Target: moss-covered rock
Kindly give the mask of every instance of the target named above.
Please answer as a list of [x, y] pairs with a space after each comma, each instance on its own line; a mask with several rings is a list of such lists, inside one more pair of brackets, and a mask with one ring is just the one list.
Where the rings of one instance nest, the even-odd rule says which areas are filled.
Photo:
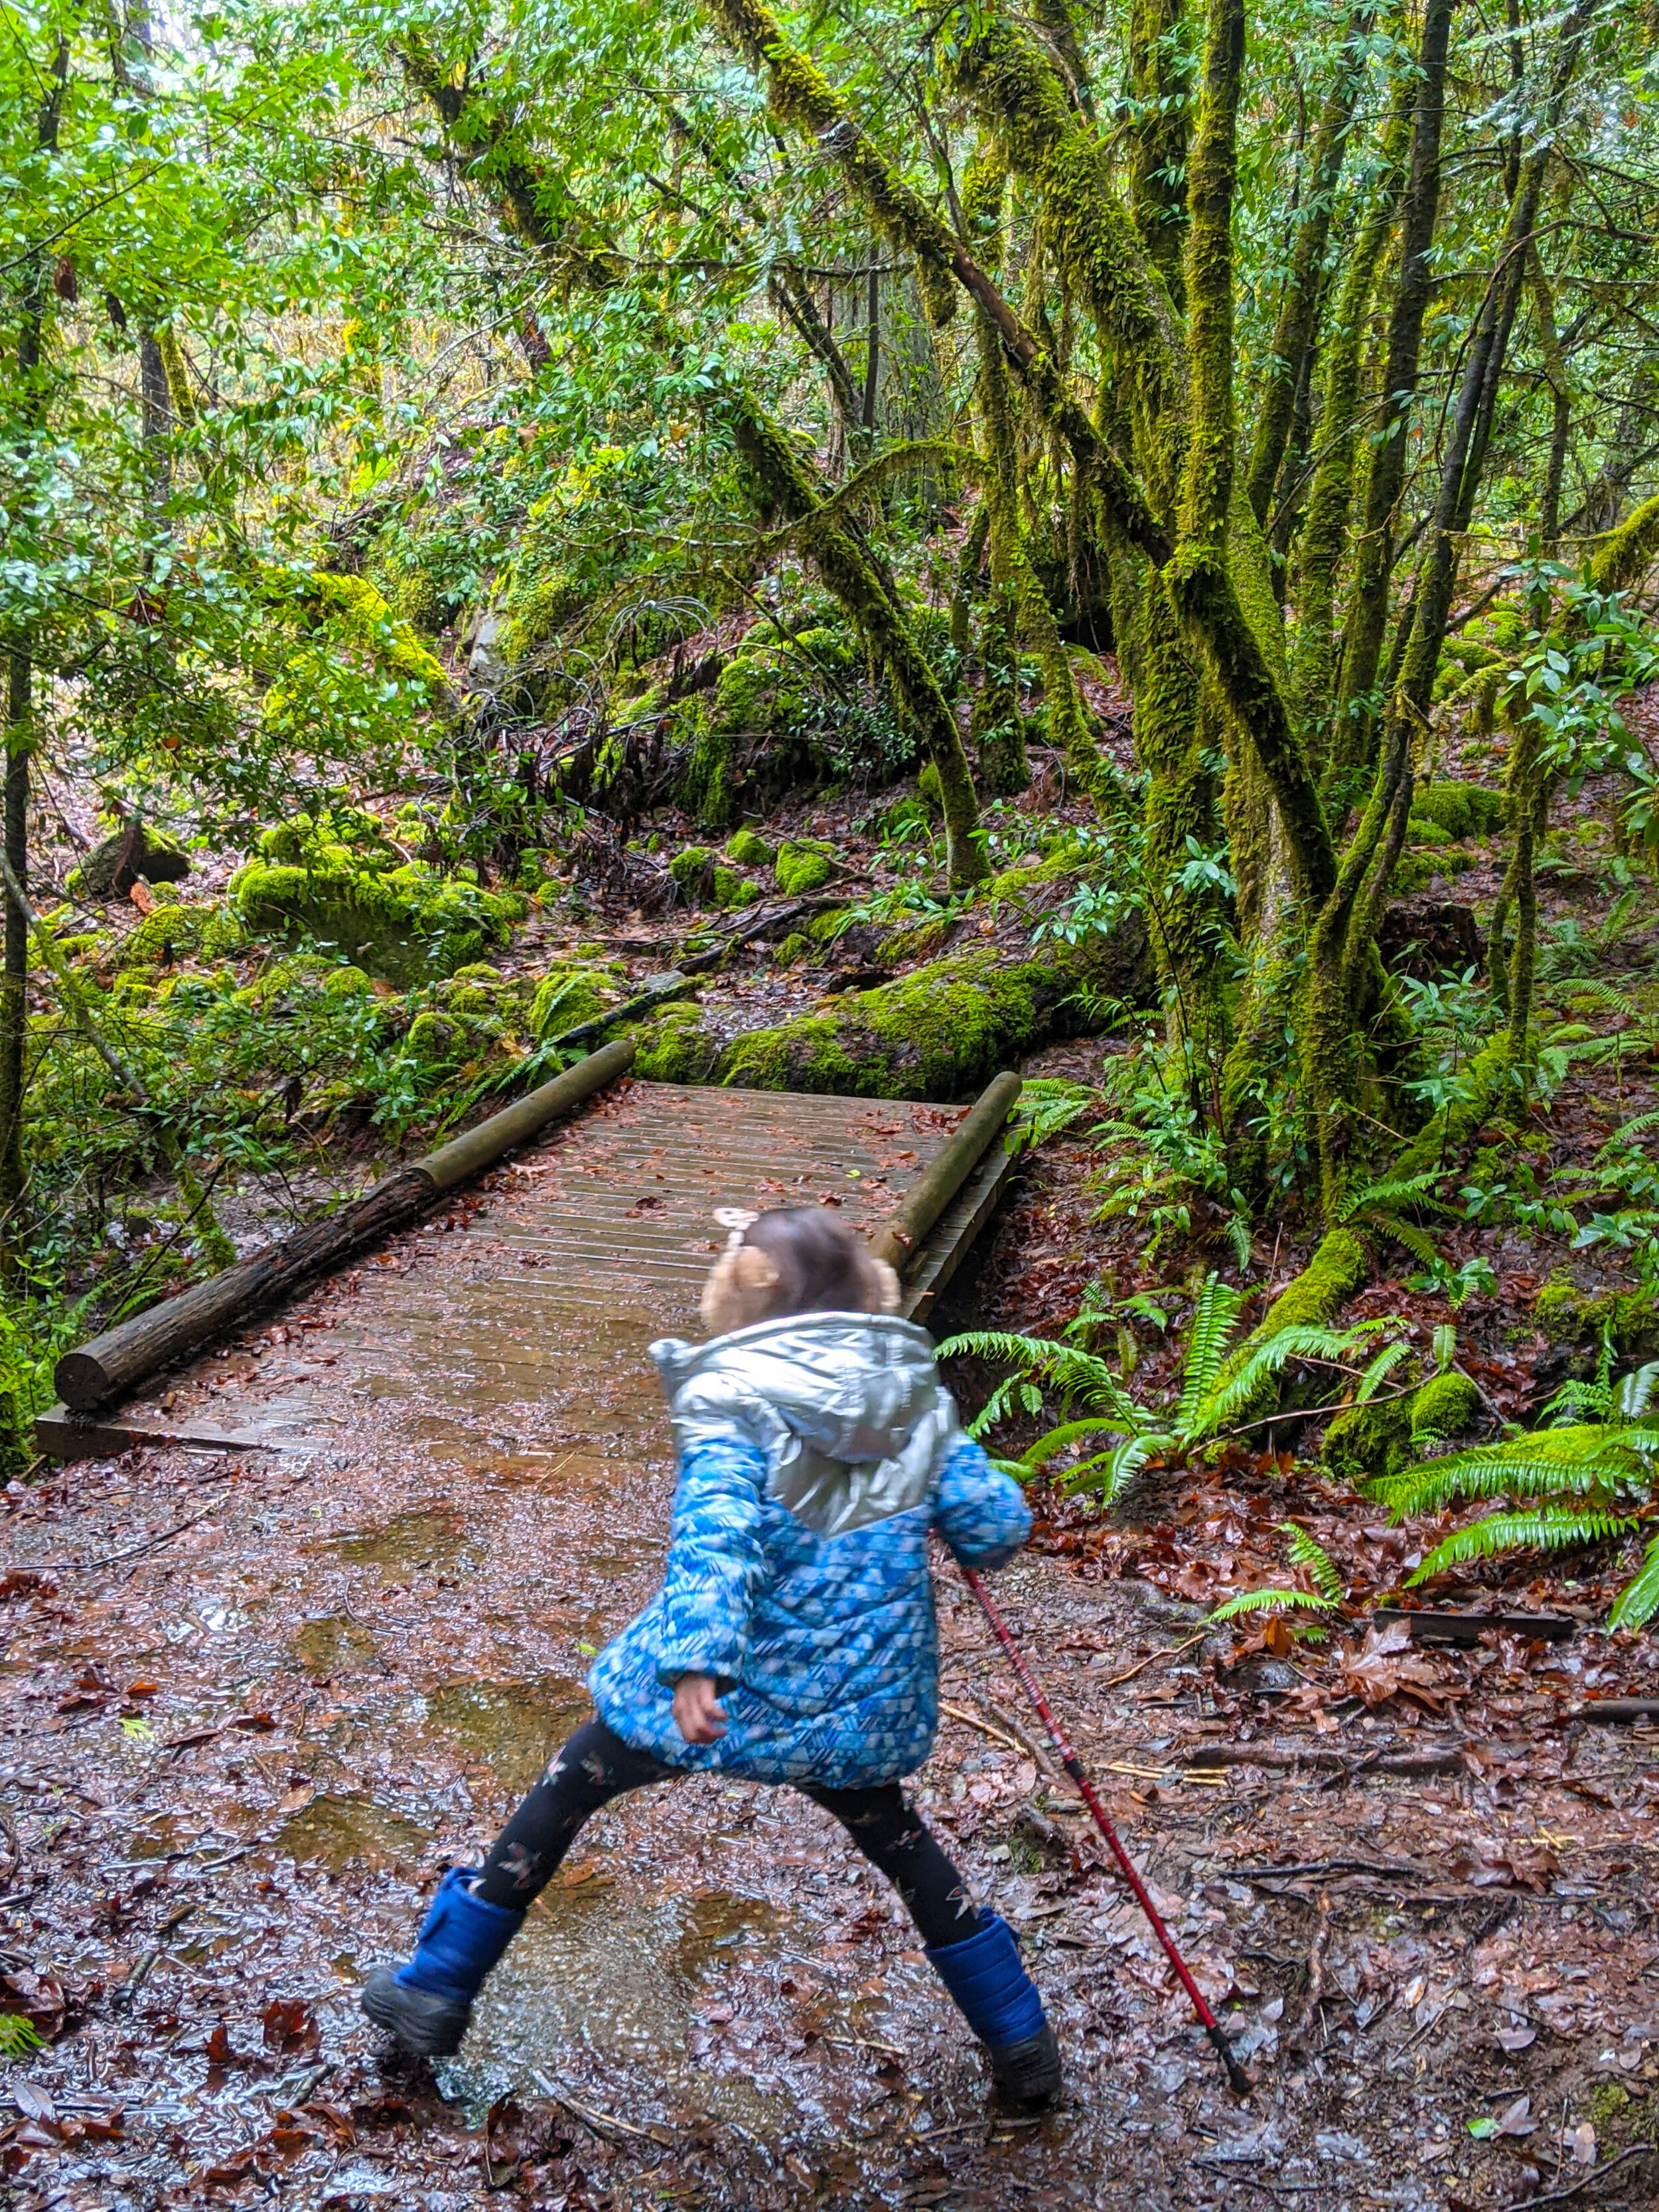
[[803, 933], [793, 932], [785, 937], [775, 948], [773, 955], [774, 965], [787, 968], [815, 950], [811, 939]]
[[759, 885], [737, 871], [716, 863], [709, 872], [710, 894], [714, 905], [723, 909], [733, 908], [753, 902], [762, 896]]
[[695, 901], [701, 896], [706, 888], [713, 859], [712, 854], [708, 847], [693, 845], [683, 848], [672, 855], [668, 865], [669, 876], [688, 899]]
[[1474, 836], [1487, 837], [1503, 827], [1505, 801], [1502, 793], [1474, 783], [1453, 781], [1427, 784], [1415, 790], [1412, 805], [1412, 816], [1437, 823], [1448, 837], [1459, 840]]
[[178, 840], [149, 824], [140, 822], [123, 827], [104, 841], [70, 874], [69, 889], [77, 896], [100, 898], [123, 896], [140, 879], [153, 884], [179, 883], [190, 874], [191, 864], [188, 853]]
[[1413, 1443], [1454, 1439], [1473, 1429], [1480, 1412], [1480, 1395], [1474, 1382], [1462, 1374], [1450, 1369], [1427, 1380], [1410, 1399], [1409, 1432]]
[[261, 933], [292, 936], [301, 933], [343, 951], [349, 959], [392, 981], [410, 983], [432, 975], [447, 975], [509, 939], [511, 926], [529, 910], [522, 892], [485, 893], [476, 885], [444, 878], [418, 864], [406, 864], [382, 873], [337, 865], [287, 866], [261, 860], [247, 864], [233, 879], [230, 886], [239, 915], [250, 928]]
[[699, 1085], [710, 1079], [720, 1055], [720, 1047], [703, 1028], [697, 1006], [683, 1001], [671, 1006], [640, 1028], [633, 1073], [643, 1079]]
[[1394, 1400], [1355, 1406], [1337, 1415], [1330, 1423], [1321, 1447], [1321, 1459], [1332, 1475], [1358, 1486], [1398, 1471], [1410, 1455], [1411, 1419], [1404, 1400]]
[[531, 1033], [539, 1041], [596, 1018], [626, 995], [624, 972], [614, 963], [568, 963], [551, 967], [536, 984], [527, 1019]]
[[1619, 1353], [1649, 1358], [1659, 1353], [1659, 1297], [1641, 1291], [1591, 1292], [1563, 1277], [1553, 1277], [1541, 1286], [1534, 1297], [1533, 1314], [1537, 1326], [1552, 1342], [1565, 1346], [1590, 1345], [1607, 1334]]
[[779, 890], [787, 896], [802, 896], [819, 888], [828, 881], [831, 871], [833, 848], [818, 840], [788, 840], [780, 848], [774, 867]]
[[1461, 846], [1451, 844], [1402, 853], [1390, 878], [1390, 890], [1401, 896], [1409, 896], [1426, 887], [1437, 877], [1452, 877], [1468, 871], [1478, 865], [1476, 856]]
[[1113, 936], [1098, 935], [1074, 945], [1045, 948], [1042, 956], [1009, 963], [991, 944], [977, 943], [888, 985], [840, 997], [830, 1008], [715, 1046], [701, 1029], [691, 1009], [677, 1009], [671, 1049], [654, 1030], [641, 1073], [672, 1066], [677, 1080], [715, 1079], [735, 1086], [883, 1097], [952, 1099], [973, 1093], [1002, 1067], [1052, 1037], [1076, 1034], [1082, 1023], [1084, 986], [1105, 996], [1145, 1001], [1152, 988], [1144, 926], [1134, 915]]
[[763, 868], [771, 866], [775, 857], [773, 848], [751, 829], [740, 828], [727, 840], [725, 849], [727, 857], [741, 867]]

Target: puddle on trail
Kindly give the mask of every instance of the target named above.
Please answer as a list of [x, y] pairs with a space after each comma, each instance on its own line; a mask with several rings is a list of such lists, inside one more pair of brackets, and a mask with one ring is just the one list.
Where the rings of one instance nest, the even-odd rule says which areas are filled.
[[[510, 2089], [535, 2094], [537, 2072], [554, 2081], [568, 2073], [574, 2051], [591, 2057], [606, 2071], [637, 2067], [668, 2104], [680, 2099], [713, 2116], [774, 2134], [797, 2101], [782, 2076], [783, 2052], [774, 2035], [733, 2066], [713, 2065], [692, 2046], [713, 1998], [705, 1984], [726, 1979], [750, 1947], [808, 1932], [767, 1901], [723, 1892], [648, 1894], [623, 1902], [611, 1881], [566, 1889], [555, 1881], [486, 1985], [460, 2058], [439, 2070], [443, 2091], [469, 2106]], [[743, 2038], [750, 2025], [739, 2018], [729, 2032]]]
[[354, 1794], [322, 1794], [285, 1822], [274, 1838], [274, 1847], [298, 1861], [321, 1859], [331, 1872], [339, 1872], [354, 1861], [362, 1860], [372, 1866], [394, 1869], [408, 1875], [416, 1869], [430, 1838], [428, 1830], [369, 1798]]
[[445, 1686], [426, 1699], [428, 1718], [449, 1737], [461, 1739], [466, 1749], [485, 1760], [507, 1790], [521, 1796], [537, 1780], [551, 1753], [591, 1712], [591, 1701], [580, 1683], [562, 1675], [549, 1674], [522, 1681], [459, 1680]]
[[341, 1614], [308, 1620], [294, 1638], [295, 1651], [308, 1674], [321, 1677], [376, 1669], [381, 1666], [380, 1644], [375, 1636], [361, 1624]]
[[379, 1526], [348, 1532], [328, 1540], [330, 1547], [345, 1562], [377, 1565], [387, 1571], [426, 1571], [451, 1563], [462, 1549], [465, 1532], [460, 1516], [449, 1510], [416, 1510], [398, 1514]]

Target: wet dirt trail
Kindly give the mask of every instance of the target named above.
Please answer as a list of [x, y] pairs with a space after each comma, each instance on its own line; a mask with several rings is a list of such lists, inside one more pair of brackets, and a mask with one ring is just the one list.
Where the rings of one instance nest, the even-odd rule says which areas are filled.
[[[1066, 2108], [1042, 2124], [1009, 2124], [988, 2107], [981, 2064], [891, 1895], [821, 1813], [790, 1792], [698, 1778], [629, 1798], [593, 1822], [488, 1988], [461, 2055], [433, 2072], [391, 2057], [355, 2007], [367, 1966], [402, 1953], [441, 1867], [474, 1856], [586, 1706], [587, 1658], [652, 1593], [665, 1541], [672, 1459], [647, 1343], [694, 1328], [696, 1292], [720, 1239], [713, 1207], [831, 1198], [861, 1227], [883, 1219], [958, 1118], [956, 1109], [794, 1099], [787, 1146], [776, 1099], [688, 1091], [647, 1127], [637, 1085], [602, 1100], [457, 1206], [173, 1380], [150, 1413], [268, 1448], [146, 1447], [11, 1497], [3, 1565], [1, 1975], [48, 2045], [7, 2069], [4, 2201], [29, 2209], [278, 2203], [298, 2207], [999, 2205], [1431, 2206], [1509, 2198], [1448, 2193], [1448, 2123], [1474, 2082], [1446, 2083], [1469, 1954], [1498, 1960], [1477, 2003], [1496, 2005], [1544, 1894], [1492, 1895], [1437, 1863], [1418, 1777], [1390, 1771], [1391, 1733], [1353, 1741], [1369, 1778], [1334, 1800], [1326, 1775], [1285, 1760], [1206, 1768], [1198, 1754], [1237, 1731], [1206, 1711], [1192, 1608], [1030, 1555], [997, 1578], [1206, 1989], [1267, 2073], [1254, 2109], [1234, 2105], [1141, 1925], [1035, 1745], [971, 1600], [940, 1576], [946, 1723], [917, 1796], [977, 1886], [1016, 1924], [1061, 2032], [1072, 2084]], [[1656, 2006], [1643, 1917], [1592, 1924], [1587, 1906], [1574, 1949], [1585, 2022], [1622, 1977], [1631, 2021]], [[1652, 1826], [1627, 1746], [1594, 1744], [1577, 1777], [1622, 1813], [1602, 1824], [1618, 1875], [1651, 1870]], [[1627, 2102], [1647, 2096], [1647, 2045], [1613, 2027], [1613, 2080]], [[1533, 1802], [1487, 1823], [1529, 1833], [1547, 1814]], [[1478, 2075], [1517, 2063], [1487, 2039]]]

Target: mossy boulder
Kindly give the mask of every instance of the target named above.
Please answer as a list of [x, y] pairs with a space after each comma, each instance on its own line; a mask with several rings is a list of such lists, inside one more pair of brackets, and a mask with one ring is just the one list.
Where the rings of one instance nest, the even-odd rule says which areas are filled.
[[1503, 793], [1470, 782], [1452, 781], [1426, 784], [1414, 792], [1411, 811], [1413, 821], [1433, 822], [1450, 840], [1489, 836], [1503, 827], [1505, 804]]
[[726, 857], [741, 867], [764, 868], [772, 865], [775, 856], [773, 849], [755, 830], [744, 827], [739, 829], [727, 840], [725, 848]]
[[1476, 855], [1459, 845], [1450, 844], [1402, 853], [1389, 880], [1392, 891], [1404, 897], [1425, 889], [1437, 877], [1452, 877], [1468, 871], [1477, 866]]
[[642, 1079], [698, 1085], [711, 1079], [720, 1054], [719, 1045], [704, 1030], [697, 1006], [683, 1001], [671, 1006], [640, 1028], [633, 1073]]
[[737, 871], [717, 863], [711, 869], [709, 878], [709, 891], [714, 905], [723, 909], [733, 908], [755, 902], [762, 896], [759, 885]]
[[559, 965], [549, 969], [536, 985], [529, 1012], [529, 1028], [537, 1039], [555, 1036], [598, 1018], [623, 996], [618, 969], [584, 963]]
[[822, 887], [830, 876], [834, 848], [819, 840], [787, 840], [779, 849], [775, 865], [775, 874], [780, 890], [787, 896], [802, 896]]
[[1337, 1415], [1328, 1425], [1321, 1449], [1322, 1462], [1332, 1474], [1357, 1486], [1398, 1471], [1410, 1457], [1411, 1419], [1405, 1400], [1397, 1399], [1355, 1406]]
[[1449, 1370], [1433, 1376], [1421, 1386], [1410, 1400], [1409, 1433], [1413, 1443], [1449, 1440], [1462, 1436], [1474, 1427], [1480, 1412], [1480, 1393], [1473, 1382], [1460, 1372]]
[[140, 821], [123, 827], [104, 841], [71, 872], [68, 886], [74, 894], [92, 899], [124, 896], [138, 879], [153, 884], [178, 883], [189, 875], [192, 862], [179, 841]]
[[780, 967], [789, 967], [814, 951], [812, 940], [803, 933], [793, 932], [785, 937], [775, 948], [773, 955], [774, 965]]
[[672, 855], [668, 864], [668, 872], [672, 879], [690, 902], [696, 902], [701, 899], [707, 890], [714, 857], [709, 848], [703, 846], [693, 845], [683, 848]]
[[716, 1045], [697, 1024], [691, 1009], [677, 1009], [672, 1060], [655, 1038], [641, 1074], [671, 1063], [679, 1080], [714, 1079], [738, 1087], [947, 1100], [973, 1094], [1002, 1067], [1053, 1037], [1079, 1033], [1085, 988], [1103, 996], [1145, 1003], [1153, 988], [1144, 923], [1133, 915], [1115, 934], [1044, 949], [1042, 956], [1009, 963], [989, 944], [975, 944], [885, 986], [840, 996], [828, 1009]]
[[246, 865], [231, 881], [237, 913], [250, 929], [265, 934], [308, 937], [337, 948], [370, 972], [397, 982], [411, 983], [426, 976], [447, 975], [508, 940], [512, 925], [529, 910], [522, 892], [489, 893], [472, 884], [447, 878], [416, 862], [382, 872], [337, 865], [289, 866], [259, 860]]
[[1592, 1344], [1607, 1334], [1619, 1353], [1647, 1358], [1659, 1355], [1659, 1298], [1647, 1291], [1589, 1291], [1563, 1277], [1553, 1277], [1540, 1287], [1534, 1299], [1533, 1316], [1537, 1326], [1553, 1343], [1569, 1346]]

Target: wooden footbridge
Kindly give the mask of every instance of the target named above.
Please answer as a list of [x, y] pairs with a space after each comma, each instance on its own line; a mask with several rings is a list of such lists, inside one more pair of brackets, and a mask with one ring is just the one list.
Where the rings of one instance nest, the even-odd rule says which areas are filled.
[[834, 1206], [899, 1268], [906, 1313], [923, 1321], [999, 1198], [1011, 1161], [1001, 1136], [1020, 1081], [1000, 1075], [972, 1107], [673, 1085], [633, 1079], [630, 1039], [602, 1050], [325, 1221], [270, 1247], [64, 1357], [56, 1372], [62, 1401], [36, 1423], [40, 1451], [62, 1461], [118, 1451], [141, 1443], [305, 1451], [396, 1431], [537, 1456], [604, 1443], [559, 1426], [560, 1407], [603, 1406], [590, 1387], [608, 1362], [637, 1362], [652, 1335], [698, 1334], [696, 1296], [722, 1236], [714, 1210], [814, 1202]]

